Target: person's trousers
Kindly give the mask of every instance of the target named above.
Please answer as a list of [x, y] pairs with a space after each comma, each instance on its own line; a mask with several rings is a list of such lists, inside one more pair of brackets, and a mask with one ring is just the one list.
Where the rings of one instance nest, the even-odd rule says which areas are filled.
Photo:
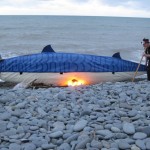
[[150, 63], [147, 67], [147, 80], [150, 81]]

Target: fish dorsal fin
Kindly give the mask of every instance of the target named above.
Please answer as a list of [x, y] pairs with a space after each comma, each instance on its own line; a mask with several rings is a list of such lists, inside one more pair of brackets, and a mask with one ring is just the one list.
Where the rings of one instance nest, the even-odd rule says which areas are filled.
[[56, 52], [52, 49], [51, 45], [48, 45], [44, 47], [42, 51], [42, 53], [45, 52]]
[[122, 59], [120, 55], [120, 52], [116, 52], [118, 53], [114, 53], [112, 56], [112, 57], [120, 59]]
[[3, 60], [0, 54], [0, 61], [3, 61], [4, 59]]

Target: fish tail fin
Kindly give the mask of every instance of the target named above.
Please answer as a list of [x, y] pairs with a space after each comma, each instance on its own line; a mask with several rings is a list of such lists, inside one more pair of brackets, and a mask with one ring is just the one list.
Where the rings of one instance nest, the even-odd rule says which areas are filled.
[[[0, 61], [3, 60], [0, 54]], [[0, 73], [0, 81], [1, 79], [1, 71]]]
[[[2, 59], [1, 54], [0, 56], [0, 62]], [[1, 77], [1, 71], [0, 73], [0, 79]]]

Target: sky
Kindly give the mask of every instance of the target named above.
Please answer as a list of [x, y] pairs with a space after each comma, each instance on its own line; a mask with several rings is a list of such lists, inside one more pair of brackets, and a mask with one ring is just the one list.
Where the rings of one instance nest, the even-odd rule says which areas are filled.
[[0, 0], [0, 15], [66, 15], [87, 16], [108, 16], [135, 17], [139, 17], [150, 18], [150, 0]]

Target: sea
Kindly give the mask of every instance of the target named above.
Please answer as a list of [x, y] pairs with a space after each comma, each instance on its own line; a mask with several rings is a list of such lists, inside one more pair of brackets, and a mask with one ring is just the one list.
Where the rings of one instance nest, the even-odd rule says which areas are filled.
[[4, 58], [8, 58], [23, 55], [36, 53], [40, 53], [45, 45], [51, 45], [55, 52], [62, 52], [77, 53], [97, 55], [106, 56], [111, 56], [115, 53], [119, 51], [122, 58], [128, 60], [139, 62], [144, 51], [142, 43], [141, 43], [143, 38], [150, 38], [150, 18], [140, 18], [118, 17], [113, 17], [91, 16], [47, 16], [24, 16], [20, 15], [14, 16], [5, 15], [0, 17], [0, 55]]

